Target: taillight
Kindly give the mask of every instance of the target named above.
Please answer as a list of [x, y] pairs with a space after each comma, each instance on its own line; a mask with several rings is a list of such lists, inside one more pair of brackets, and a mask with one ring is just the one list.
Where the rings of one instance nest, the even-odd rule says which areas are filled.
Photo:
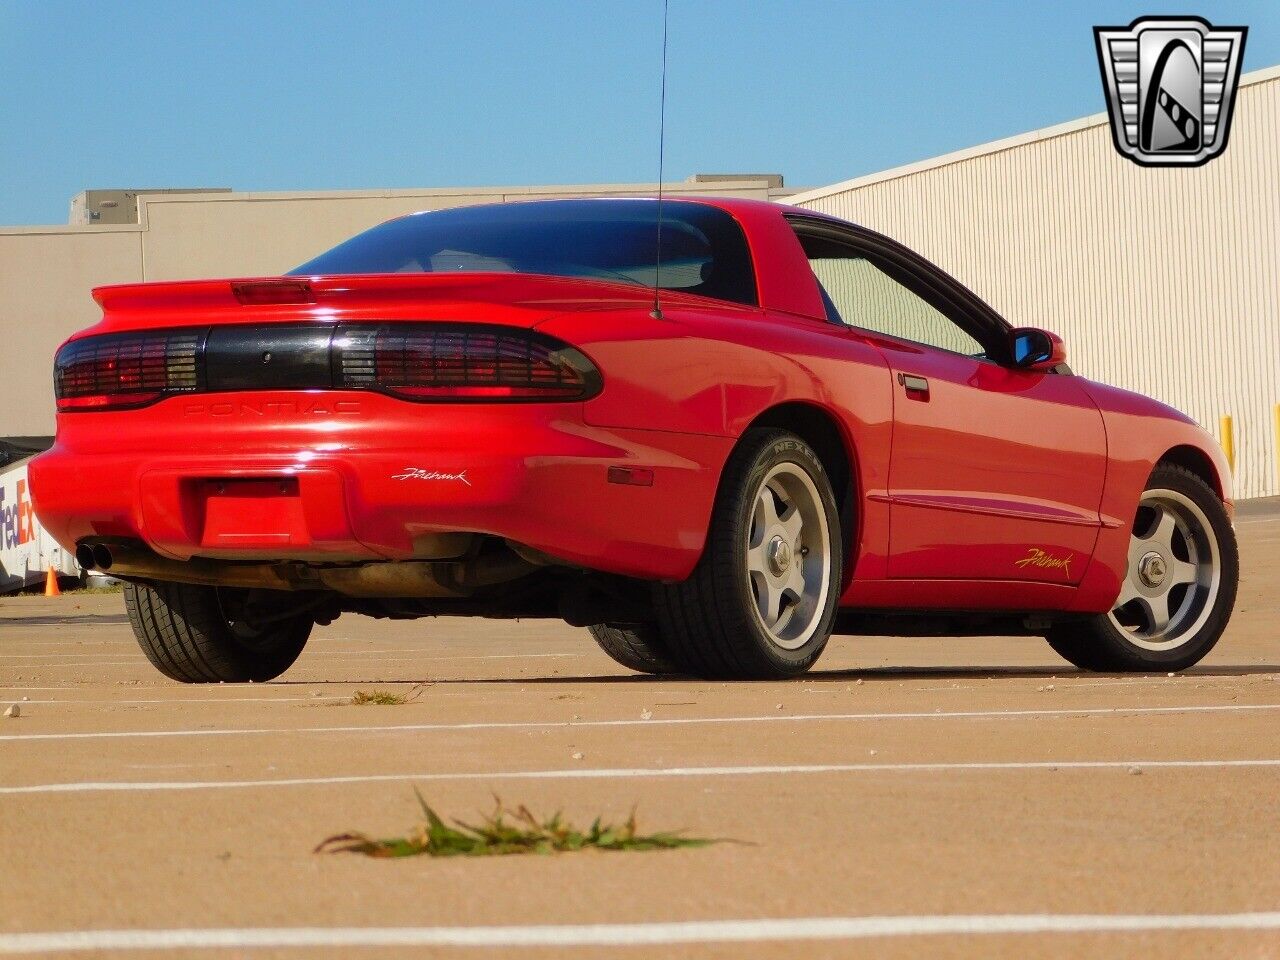
[[232, 325], [91, 336], [64, 345], [55, 359], [55, 392], [59, 411], [115, 410], [145, 406], [166, 396], [210, 391], [331, 389], [372, 390], [415, 401], [567, 401], [587, 399], [601, 390], [601, 375], [586, 356], [569, 345], [538, 332], [517, 328], [443, 322], [381, 322], [377, 323]]
[[197, 358], [203, 331], [172, 331], [168, 332], [115, 334], [82, 339], [66, 344], [55, 357], [55, 393], [59, 411], [116, 409], [146, 405], [168, 393], [193, 392], [200, 388]]
[[391, 323], [374, 325], [343, 324], [333, 342], [335, 388], [378, 390], [409, 399], [452, 401], [564, 401], [585, 399], [598, 393], [602, 382], [598, 371], [582, 353], [562, 342], [532, 330], [471, 324]]

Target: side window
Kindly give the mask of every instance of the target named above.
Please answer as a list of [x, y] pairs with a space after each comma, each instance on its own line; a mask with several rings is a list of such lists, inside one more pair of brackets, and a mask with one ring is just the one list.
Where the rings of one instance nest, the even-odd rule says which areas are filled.
[[981, 343], [930, 303], [880, 269], [875, 263], [854, 251], [826, 240], [801, 236], [801, 240], [822, 292], [829, 319], [849, 325], [952, 352], [970, 356], [985, 356], [985, 349]]

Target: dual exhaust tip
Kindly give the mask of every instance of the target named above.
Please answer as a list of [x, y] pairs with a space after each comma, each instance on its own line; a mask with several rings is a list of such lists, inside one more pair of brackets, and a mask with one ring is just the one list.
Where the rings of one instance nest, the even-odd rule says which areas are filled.
[[84, 570], [92, 570], [96, 569], [104, 571], [108, 570], [112, 567], [114, 560], [111, 551], [107, 545], [101, 543], [97, 544], [82, 543], [77, 546], [75, 554], [78, 563]]

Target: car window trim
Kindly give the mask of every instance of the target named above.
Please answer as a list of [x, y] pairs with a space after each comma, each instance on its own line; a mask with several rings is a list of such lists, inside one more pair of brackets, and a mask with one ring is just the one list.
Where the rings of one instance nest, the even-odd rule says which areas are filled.
[[[867, 332], [943, 353], [1007, 367], [1011, 365], [1008, 349], [1008, 334], [1013, 326], [969, 289], [926, 259], [898, 242], [867, 228], [817, 215], [788, 214], [785, 218], [798, 235], [808, 234], [845, 245], [924, 300], [976, 340], [988, 353], [987, 357], [976, 357], [934, 345], [875, 331]], [[846, 322], [843, 326], [860, 330], [865, 329]]]

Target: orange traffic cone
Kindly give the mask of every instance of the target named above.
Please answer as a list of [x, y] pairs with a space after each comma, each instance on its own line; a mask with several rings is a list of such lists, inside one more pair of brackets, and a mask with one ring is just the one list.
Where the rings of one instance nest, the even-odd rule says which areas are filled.
[[48, 570], [44, 594], [47, 597], [60, 596], [61, 592], [58, 583], [58, 577], [55, 568], [51, 566]]

